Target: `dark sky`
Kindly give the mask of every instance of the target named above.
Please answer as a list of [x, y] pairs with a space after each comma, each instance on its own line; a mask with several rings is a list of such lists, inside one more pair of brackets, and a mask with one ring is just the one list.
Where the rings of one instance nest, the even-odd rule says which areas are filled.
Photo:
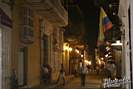
[[68, 35], [72, 37], [73, 36], [74, 36], [77, 38], [83, 37], [82, 38], [81, 40], [82, 40], [88, 44], [89, 48], [89, 50], [94, 50], [94, 49], [96, 46], [97, 38], [99, 29], [98, 31], [98, 29], [99, 23], [98, 25], [99, 21], [99, 9], [97, 5], [95, 4], [94, 0], [80, 0], [76, 2], [76, 5], [78, 6], [71, 6], [68, 8], [69, 20], [70, 20], [69, 22], [69, 26], [67, 30], [65, 31], [65, 35], [68, 36]]
[[[88, 44], [90, 50], [95, 50], [93, 49], [97, 46], [96, 45], [99, 29], [99, 17], [100, 9], [99, 11], [100, 6], [102, 6], [109, 17], [112, 17], [110, 18], [113, 22], [114, 15], [113, 17], [112, 13], [115, 9], [116, 12], [118, 10], [115, 8], [109, 9], [109, 4], [117, 1], [115, 0], [75, 0], [76, 5], [72, 6], [68, 4], [69, 8], [68, 7], [69, 21], [70, 19], [69, 24], [70, 26], [69, 27], [66, 31], [65, 33], [68, 35], [72, 35], [78, 38], [81, 35], [82, 35], [83, 40]], [[84, 26], [84, 29], [81, 28]], [[97, 2], [100, 1], [102, 2]], [[83, 33], [85, 34], [81, 34], [82, 33]], [[116, 0], [118, 1], [120, 0]]]
[[95, 48], [97, 39], [98, 32], [98, 28], [99, 24], [98, 25], [99, 21], [99, 8], [94, 1], [95, 0], [81, 0], [77, 2], [79, 3], [78, 4], [81, 10], [83, 19], [85, 26], [86, 30], [85, 28], [85, 33], [86, 33], [84, 37], [86, 41], [91, 48]]

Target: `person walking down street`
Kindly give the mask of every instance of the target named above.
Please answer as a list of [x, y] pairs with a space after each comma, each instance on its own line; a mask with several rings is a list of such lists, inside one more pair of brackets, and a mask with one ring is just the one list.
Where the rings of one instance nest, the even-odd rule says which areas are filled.
[[116, 66], [114, 62], [113, 61], [109, 61], [106, 65], [106, 70], [108, 77], [109, 78], [114, 79], [116, 76]]
[[65, 83], [65, 72], [63, 64], [61, 64], [61, 67], [59, 75], [57, 82], [61, 82], [64, 87]]
[[18, 80], [16, 74], [16, 72], [13, 68], [12, 72], [10, 80], [11, 78], [11, 89], [18, 89]]
[[87, 69], [86, 65], [82, 64], [82, 66], [80, 66], [80, 74], [81, 82], [81, 86], [85, 86], [86, 74], [88, 73], [88, 69]]
[[107, 62], [105, 68], [105, 74], [107, 78], [111, 78], [111, 69], [112, 71], [111, 66], [110, 62]]
[[41, 79], [42, 77], [43, 82], [49, 84], [47, 83], [51, 83], [51, 78], [52, 74], [51, 76], [52, 69], [49, 64], [43, 64], [41, 68], [42, 68], [41, 72], [42, 71]]
[[116, 77], [116, 66], [114, 62], [111, 62], [111, 70], [112, 68], [111, 73], [111, 79], [115, 79]]

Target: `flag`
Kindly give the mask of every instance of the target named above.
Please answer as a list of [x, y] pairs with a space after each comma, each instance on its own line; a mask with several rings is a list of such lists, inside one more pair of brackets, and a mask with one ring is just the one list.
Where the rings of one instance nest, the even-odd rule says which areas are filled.
[[103, 8], [100, 8], [100, 15], [99, 26], [99, 30], [98, 41], [97, 45], [99, 46], [104, 43], [104, 38], [105, 38], [104, 34], [105, 32], [113, 27], [112, 23], [109, 18], [105, 12]]

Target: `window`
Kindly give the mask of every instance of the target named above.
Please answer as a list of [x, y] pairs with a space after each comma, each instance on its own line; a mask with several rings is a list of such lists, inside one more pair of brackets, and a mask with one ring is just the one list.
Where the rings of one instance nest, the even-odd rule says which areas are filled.
[[30, 8], [24, 7], [22, 9], [22, 18], [23, 16], [22, 21], [22, 25], [23, 25], [21, 34], [21, 38], [23, 43], [33, 43], [34, 39], [34, 33], [33, 28], [34, 30], [33, 19], [34, 17], [33, 12]]

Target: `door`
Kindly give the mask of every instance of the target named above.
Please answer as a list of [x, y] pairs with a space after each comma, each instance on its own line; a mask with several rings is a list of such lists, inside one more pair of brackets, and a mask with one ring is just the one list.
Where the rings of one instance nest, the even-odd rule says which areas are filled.
[[25, 47], [23, 48], [21, 48], [19, 52], [18, 66], [18, 84], [21, 86], [27, 85], [27, 48]]
[[43, 37], [41, 45], [42, 51], [42, 55], [43, 57], [42, 58], [43, 62], [41, 63], [46, 64], [48, 64], [48, 36], [44, 34]]

